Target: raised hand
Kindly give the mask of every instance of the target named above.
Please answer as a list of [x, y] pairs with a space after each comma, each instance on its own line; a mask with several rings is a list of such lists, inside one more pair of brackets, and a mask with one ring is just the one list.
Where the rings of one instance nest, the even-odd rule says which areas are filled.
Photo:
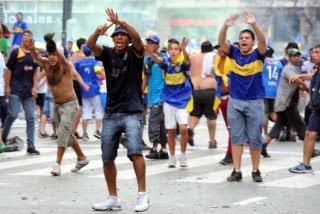
[[237, 14], [232, 14], [225, 20], [224, 24], [229, 27], [234, 25], [236, 20], [238, 19], [239, 15]]
[[185, 37], [184, 36], [180, 45], [181, 50], [185, 50], [189, 43], [189, 39]]
[[255, 16], [253, 15], [251, 11], [247, 10], [246, 9], [243, 13], [245, 20], [246, 23], [249, 24], [255, 24], [256, 22]]
[[123, 22], [119, 20], [118, 15], [117, 13], [113, 11], [114, 10], [109, 8], [107, 9], [106, 10], [106, 11], [108, 18], [107, 17], [108, 21], [109, 21], [114, 24], [117, 25], [121, 25], [122, 23]]
[[107, 24], [106, 22], [106, 24], [98, 26], [97, 30], [95, 31], [97, 31], [99, 35], [105, 35], [107, 31], [113, 24], [114, 23]]

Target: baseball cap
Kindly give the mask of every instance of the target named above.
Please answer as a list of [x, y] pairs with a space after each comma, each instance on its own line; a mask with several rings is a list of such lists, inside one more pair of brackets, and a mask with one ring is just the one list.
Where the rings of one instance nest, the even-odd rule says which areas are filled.
[[149, 35], [146, 39], [146, 41], [150, 40], [151, 41], [158, 44], [160, 43], [160, 37], [159, 36], [155, 34], [153, 34]]
[[118, 26], [118, 28], [117, 26], [111, 35], [111, 37], [114, 37], [116, 34], [123, 33], [129, 36], [128, 32], [124, 29], [122, 27]]
[[86, 56], [90, 56], [92, 51], [91, 50], [87, 45], [88, 44], [84, 44], [83, 46], [82, 44], [82, 50], [83, 52]]
[[292, 48], [288, 50], [288, 56], [292, 56], [301, 55], [301, 52], [298, 50], [300, 49]]

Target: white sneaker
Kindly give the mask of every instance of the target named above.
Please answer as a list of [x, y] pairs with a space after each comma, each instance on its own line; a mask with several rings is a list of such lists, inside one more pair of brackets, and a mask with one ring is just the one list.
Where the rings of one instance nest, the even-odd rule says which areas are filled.
[[96, 210], [97, 211], [106, 211], [111, 210], [115, 211], [117, 210], [121, 210], [122, 208], [121, 202], [119, 198], [114, 196], [107, 196], [107, 198], [103, 201], [99, 203], [92, 204], [92, 209]]
[[143, 212], [148, 210], [149, 206], [150, 205], [149, 200], [146, 193], [144, 192], [139, 192], [137, 196], [137, 199], [135, 207], [135, 211], [138, 212]]
[[56, 176], [60, 176], [61, 174], [61, 168], [59, 164], [57, 163], [55, 163], [52, 168], [51, 173], [52, 175]]
[[77, 172], [88, 164], [89, 164], [89, 160], [87, 158], [86, 156], [84, 160], [77, 161], [75, 167], [71, 169], [71, 172]]
[[175, 156], [170, 156], [169, 159], [168, 167], [171, 168], [175, 168], [176, 166], [176, 161]]
[[187, 159], [186, 155], [181, 155], [179, 160], [180, 164], [180, 167], [187, 167], [188, 165], [187, 163]]

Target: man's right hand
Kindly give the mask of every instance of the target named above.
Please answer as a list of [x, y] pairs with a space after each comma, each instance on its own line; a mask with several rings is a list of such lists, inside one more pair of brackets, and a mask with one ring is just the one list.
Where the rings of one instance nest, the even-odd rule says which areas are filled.
[[235, 23], [235, 22], [239, 16], [238, 14], [232, 14], [225, 20], [224, 24], [229, 27], [233, 26]]
[[107, 30], [114, 24], [112, 22], [111, 24], [107, 25], [109, 24], [106, 24], [98, 26], [97, 30], [96, 28], [96, 33], [99, 35], [106, 35]]
[[294, 84], [299, 78], [300, 80], [300, 75], [295, 75], [297, 76], [293, 76], [290, 80], [289, 78], [289, 83]]

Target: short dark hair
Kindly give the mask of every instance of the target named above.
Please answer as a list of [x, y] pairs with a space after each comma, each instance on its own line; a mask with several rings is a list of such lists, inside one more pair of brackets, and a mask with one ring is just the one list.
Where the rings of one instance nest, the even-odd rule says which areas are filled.
[[84, 45], [86, 43], [86, 39], [84, 38], [79, 38], [76, 42], [78, 49], [80, 50], [83, 44]]
[[294, 49], [299, 49], [299, 47], [297, 43], [295, 42], [291, 42], [287, 43], [287, 44], [285, 48], [286, 52], [286, 54], [288, 50], [291, 49], [296, 48]]
[[209, 41], [205, 41], [201, 43], [201, 53], [208, 53], [213, 51], [214, 49], [214, 48], [211, 42]]
[[24, 33], [28, 33], [32, 35], [34, 34], [31, 32], [32, 31], [27, 29], [23, 31], [22, 35], [26, 34]]
[[73, 44], [73, 41], [68, 41], [67, 43]]
[[316, 45], [311, 49], [320, 48], [320, 44], [318, 44]]
[[177, 44], [179, 47], [180, 49], [180, 44], [178, 40], [173, 38], [171, 39], [169, 39], [168, 42], [168, 49], [170, 49], [170, 46], [173, 44]]
[[23, 13], [21, 12], [17, 12], [16, 15], [20, 15], [23, 16]]
[[239, 34], [239, 38], [241, 34], [245, 33], [249, 33], [250, 34], [253, 41], [255, 40], [255, 35], [253, 31], [249, 29], [243, 29]]

